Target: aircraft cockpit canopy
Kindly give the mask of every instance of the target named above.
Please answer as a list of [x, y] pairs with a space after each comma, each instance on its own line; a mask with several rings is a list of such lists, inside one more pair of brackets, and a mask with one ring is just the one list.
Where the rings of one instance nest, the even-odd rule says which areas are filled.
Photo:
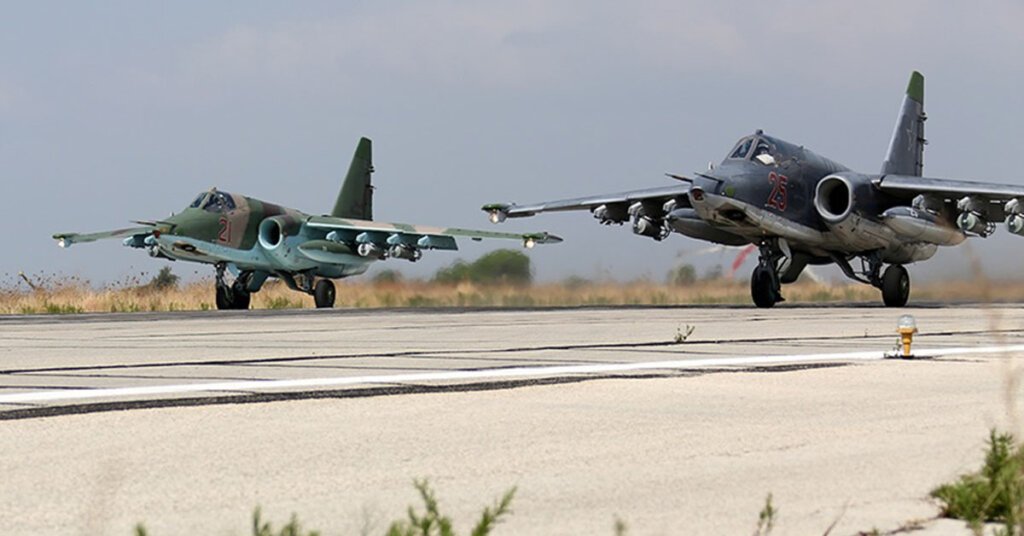
[[728, 159], [747, 159], [754, 160], [763, 164], [770, 161], [774, 161], [774, 159], [766, 157], [772, 157], [775, 149], [772, 143], [760, 136], [751, 136], [742, 139], [738, 142]]
[[189, 207], [192, 208], [200, 208], [208, 212], [219, 213], [228, 212], [237, 208], [231, 195], [211, 189], [211, 191], [200, 193]]
[[201, 192], [189, 206], [189, 208], [200, 208], [202, 205], [208, 194], [208, 192]]
[[733, 152], [730, 155], [729, 159], [744, 159], [749, 153], [755, 138], [751, 137], [747, 137], [739, 141]]

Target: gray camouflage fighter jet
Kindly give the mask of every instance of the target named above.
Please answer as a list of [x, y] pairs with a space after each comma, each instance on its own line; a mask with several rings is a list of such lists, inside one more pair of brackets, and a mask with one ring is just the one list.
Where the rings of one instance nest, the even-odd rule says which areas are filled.
[[[425, 250], [458, 250], [456, 238], [517, 240], [530, 249], [536, 244], [561, 242], [559, 237], [545, 233], [508, 233], [373, 221], [371, 174], [373, 170], [371, 140], [361, 138], [331, 214], [317, 216], [242, 195], [213, 190], [201, 193], [182, 211], [162, 220], [137, 223], [138, 227], [94, 233], [61, 233], [52, 235], [61, 247], [103, 239], [122, 238], [125, 246], [144, 249], [153, 257], [211, 264], [216, 268], [216, 304], [219, 309], [248, 309], [252, 293], [258, 292], [269, 277], [279, 278], [291, 289], [313, 295], [317, 308], [331, 308], [335, 301], [335, 286], [331, 280], [364, 273], [372, 262], [393, 258], [417, 261]], [[233, 283], [225, 277], [229, 272], [235, 275]]]
[[931, 258], [940, 246], [958, 245], [968, 237], [986, 237], [994, 233], [996, 221], [1005, 221], [1008, 232], [1024, 236], [1024, 187], [1009, 185], [922, 177], [924, 139], [924, 78], [916, 70], [911, 77], [880, 174], [859, 173], [799, 146], [765, 134], [760, 130], [739, 140], [720, 165], [688, 177], [669, 175], [685, 184], [531, 204], [490, 204], [483, 207], [494, 223], [551, 211], [589, 210], [601, 224], [632, 222], [633, 233], [661, 241], [673, 232], [698, 239], [734, 246], [754, 244], [760, 249], [759, 261], [751, 276], [751, 295], [757, 307], [770, 307], [783, 300], [780, 285], [794, 282], [807, 265], [837, 264], [847, 277], [880, 288], [885, 306], [903, 307], [909, 299], [910, 281], [905, 265]]

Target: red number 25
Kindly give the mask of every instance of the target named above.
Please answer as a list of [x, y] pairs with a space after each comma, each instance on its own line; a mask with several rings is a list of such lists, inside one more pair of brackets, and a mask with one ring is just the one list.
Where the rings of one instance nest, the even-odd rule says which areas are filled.
[[767, 206], [776, 208], [780, 211], [785, 211], [787, 206], [787, 186], [788, 178], [783, 175], [779, 175], [774, 172], [770, 172], [768, 177], [771, 184], [772, 188], [767, 201]]

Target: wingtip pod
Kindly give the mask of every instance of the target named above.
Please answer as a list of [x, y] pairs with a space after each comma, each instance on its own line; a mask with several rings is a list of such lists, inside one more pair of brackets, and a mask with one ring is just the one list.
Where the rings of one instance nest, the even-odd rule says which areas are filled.
[[509, 204], [501, 203], [486, 204], [481, 209], [489, 214], [489, 220], [495, 224], [504, 222], [507, 218], [521, 218], [534, 216], [538, 213], [532, 210], [528, 210], [520, 206], [513, 203]]
[[481, 209], [482, 210], [488, 213], [490, 222], [496, 224], [506, 221], [508, 215], [508, 209], [512, 206], [508, 204], [498, 203], [485, 204]]
[[70, 247], [73, 243], [72, 234], [55, 234], [51, 237], [57, 241], [58, 247], [62, 248], [66, 248]]
[[559, 243], [563, 241], [562, 237], [546, 232], [539, 233], [532, 233], [523, 235], [523, 246], [528, 249], [531, 249], [538, 244], [550, 244]]
[[924, 96], [924, 77], [920, 72], [915, 70], [911, 75], [907, 90], [907, 96], [917, 102], [923, 104]]

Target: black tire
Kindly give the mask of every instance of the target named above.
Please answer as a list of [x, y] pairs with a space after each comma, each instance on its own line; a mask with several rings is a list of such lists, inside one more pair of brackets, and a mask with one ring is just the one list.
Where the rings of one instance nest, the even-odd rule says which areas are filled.
[[316, 284], [314, 288], [314, 299], [317, 308], [329, 308], [333, 307], [335, 300], [335, 286], [331, 280], [325, 279], [321, 279]]
[[234, 297], [230, 287], [223, 285], [217, 285], [216, 288], [215, 299], [216, 305], [218, 310], [228, 310], [234, 308]]
[[909, 275], [905, 267], [899, 264], [895, 264], [890, 266], [883, 272], [881, 289], [884, 304], [888, 307], [902, 307], [906, 305], [908, 301], [910, 292], [910, 282]]
[[777, 301], [776, 291], [774, 287], [773, 278], [770, 269], [760, 266], [755, 268], [751, 277], [751, 294], [754, 304], [759, 308], [770, 308], [774, 306]]
[[235, 282], [231, 288], [232, 300], [233, 309], [248, 310], [251, 302], [251, 293], [238, 282]]

